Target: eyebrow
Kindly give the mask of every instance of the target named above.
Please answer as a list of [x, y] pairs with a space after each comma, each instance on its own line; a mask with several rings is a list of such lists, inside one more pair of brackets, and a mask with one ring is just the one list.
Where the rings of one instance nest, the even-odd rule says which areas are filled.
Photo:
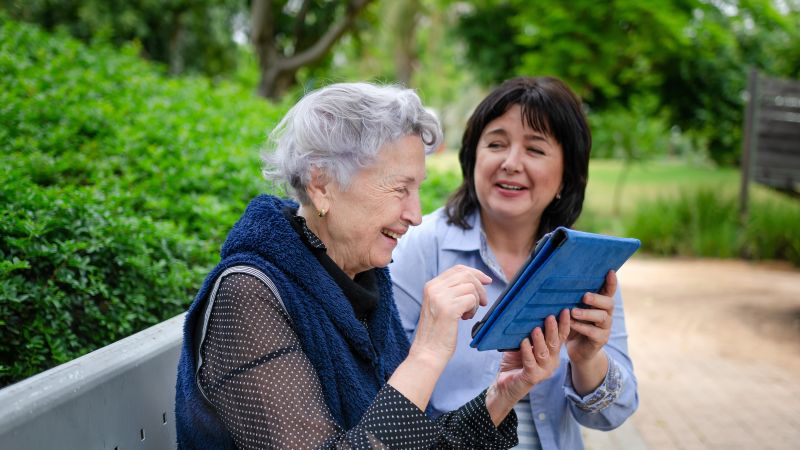
[[[548, 138], [543, 134], [527, 134], [523, 137], [527, 140], [540, 141], [544, 142], [548, 142]], [[502, 128], [499, 128], [492, 130], [485, 133], [485, 136], [496, 135], [506, 136], [509, 134]]]
[[[416, 177], [403, 175], [395, 176], [395, 180], [398, 181], [408, 183], [413, 183], [416, 181]], [[424, 178], [423, 176], [423, 180], [428, 177], [427, 176], [427, 172]]]

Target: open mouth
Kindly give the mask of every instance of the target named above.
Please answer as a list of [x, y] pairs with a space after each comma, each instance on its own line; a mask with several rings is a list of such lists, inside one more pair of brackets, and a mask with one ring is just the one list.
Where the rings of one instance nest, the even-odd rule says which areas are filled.
[[387, 229], [384, 229], [380, 231], [382, 234], [395, 240], [397, 240], [403, 235], [399, 234]]
[[520, 191], [526, 189], [525, 187], [516, 185], [512, 185], [503, 183], [497, 183], [496, 185], [501, 188], [504, 189], [514, 191]]

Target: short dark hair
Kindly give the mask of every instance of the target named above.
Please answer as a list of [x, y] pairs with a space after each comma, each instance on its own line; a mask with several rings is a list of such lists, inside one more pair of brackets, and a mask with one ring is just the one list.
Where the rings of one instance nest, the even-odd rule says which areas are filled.
[[534, 241], [559, 226], [572, 226], [581, 213], [588, 176], [588, 167], [591, 145], [591, 133], [579, 99], [562, 80], [551, 77], [517, 77], [506, 81], [496, 88], [478, 105], [468, 121], [463, 135], [459, 158], [463, 179], [462, 184], [448, 199], [445, 210], [449, 223], [464, 229], [471, 228], [465, 218], [480, 207], [475, 189], [474, 175], [476, 162], [477, 145], [484, 128], [493, 120], [501, 116], [513, 105], [520, 105], [523, 118], [532, 129], [550, 136], [560, 144], [563, 150], [564, 170], [562, 178], [563, 186], [559, 200], [554, 200], [544, 211]]

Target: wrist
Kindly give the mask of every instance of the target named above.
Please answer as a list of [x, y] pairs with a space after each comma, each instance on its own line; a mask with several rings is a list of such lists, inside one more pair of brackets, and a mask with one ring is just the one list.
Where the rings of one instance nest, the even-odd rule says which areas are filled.
[[405, 361], [407, 361], [419, 366], [428, 368], [429, 370], [438, 371], [439, 375], [442, 372], [452, 356], [452, 352], [433, 349], [413, 343], [412, 344], [407, 357]]
[[604, 350], [600, 349], [592, 358], [578, 362], [570, 361], [571, 369], [570, 369], [573, 386], [576, 392], [581, 395], [585, 395], [593, 391], [602, 384], [608, 371], [609, 365], [608, 357]]
[[508, 392], [499, 388], [496, 382], [493, 382], [487, 389], [485, 397], [486, 408], [495, 427], [499, 426], [513, 408], [517, 401], [516, 399], [512, 399]]

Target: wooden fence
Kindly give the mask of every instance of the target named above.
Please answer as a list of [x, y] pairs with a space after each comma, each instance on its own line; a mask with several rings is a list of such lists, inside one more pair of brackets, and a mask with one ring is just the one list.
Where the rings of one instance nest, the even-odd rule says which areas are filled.
[[742, 160], [741, 211], [743, 219], [747, 214], [748, 184], [751, 179], [761, 184], [794, 196], [800, 195], [800, 81], [772, 78], [761, 75], [755, 70], [751, 70], [748, 83], [748, 101], [746, 110]]

